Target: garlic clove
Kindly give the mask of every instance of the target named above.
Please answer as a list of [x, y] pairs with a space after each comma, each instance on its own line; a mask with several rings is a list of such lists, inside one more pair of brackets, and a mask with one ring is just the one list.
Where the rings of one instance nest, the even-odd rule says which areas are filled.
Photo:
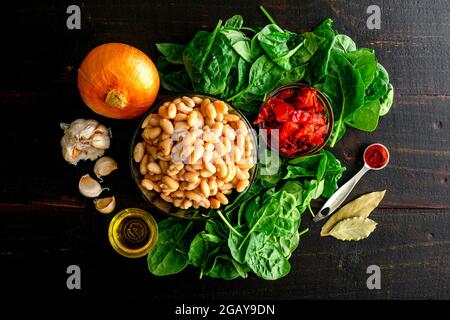
[[80, 124], [82, 127], [78, 133], [81, 141], [89, 140], [92, 136], [94, 134], [95, 130], [99, 124], [96, 120], [90, 119], [88, 120], [83, 120]]
[[91, 146], [96, 147], [94, 148], [102, 149], [104, 150], [109, 148], [110, 144], [110, 140], [109, 136], [101, 133], [97, 133], [93, 135], [90, 141]]
[[79, 189], [80, 193], [86, 197], [93, 198], [94, 198], [100, 195], [103, 190], [108, 189], [109, 188], [102, 188], [100, 184], [88, 174], [87, 174], [83, 176], [82, 176], [79, 182]]
[[112, 197], [98, 198], [93, 200], [96, 210], [102, 213], [107, 214], [111, 213], [115, 209], [116, 201], [114, 196], [110, 196]]
[[105, 150], [92, 147], [88, 148], [89, 149], [84, 150], [84, 154], [81, 155], [81, 159], [85, 160], [89, 159], [89, 160], [93, 161], [97, 159], [102, 156], [105, 152]]
[[111, 157], [105, 156], [97, 160], [94, 166], [94, 171], [95, 175], [99, 178], [109, 175], [114, 170], [118, 169], [117, 162], [113, 159]]
[[107, 127], [101, 124], [98, 124], [98, 125], [95, 129], [94, 133], [96, 134], [98, 133], [110, 136], [110, 131], [106, 128]]

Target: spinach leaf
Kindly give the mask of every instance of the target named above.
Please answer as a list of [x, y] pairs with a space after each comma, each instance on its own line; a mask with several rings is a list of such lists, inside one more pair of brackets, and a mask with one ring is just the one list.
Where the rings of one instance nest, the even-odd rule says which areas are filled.
[[183, 59], [185, 67], [193, 85], [194, 91], [203, 92], [215, 95], [221, 94], [226, 89], [226, 80], [232, 65], [234, 51], [230, 46], [228, 40], [219, 32], [221, 25], [220, 20], [215, 30], [211, 33], [203, 31], [199, 31], [189, 43], [183, 53]]
[[[272, 187], [276, 185], [281, 179], [283, 175], [283, 159], [279, 157], [279, 155], [270, 151], [266, 149], [259, 157], [258, 178], [260, 179], [261, 183], [264, 187]], [[264, 139], [261, 136], [260, 139]]]
[[303, 193], [304, 189], [302, 184], [298, 181], [294, 180], [289, 180], [284, 184], [280, 190], [283, 190], [292, 195], [295, 197], [297, 204], [302, 204], [304, 200], [303, 197]]
[[365, 88], [369, 87], [374, 79], [376, 71], [377, 63], [373, 50], [363, 48], [355, 51], [345, 53], [344, 55], [352, 64], [355, 69], [359, 72], [364, 83]]
[[211, 252], [217, 249], [220, 245], [220, 238], [214, 235], [206, 233], [205, 231], [200, 231], [195, 237], [191, 243], [188, 255], [189, 261], [194, 266], [202, 268], [209, 263], [208, 259]]
[[298, 35], [290, 32], [284, 31], [275, 24], [269, 24], [258, 33], [258, 39], [263, 49], [271, 60], [280, 67], [286, 70], [291, 70], [292, 66], [290, 59], [299, 49], [303, 45], [304, 37]]
[[287, 168], [287, 172], [283, 179], [290, 179], [302, 177], [310, 177], [314, 175], [315, 171], [306, 167], [300, 166], [288, 165]]
[[168, 61], [166, 57], [161, 56], [158, 59], [156, 64], [160, 78], [161, 86], [167, 90], [172, 91], [192, 91], [192, 87], [190, 79], [184, 67], [185, 66], [175, 65]]
[[156, 46], [158, 50], [170, 63], [182, 65], [183, 63], [183, 53], [186, 47], [187, 46], [183, 45], [172, 43], [157, 43]]
[[258, 276], [267, 280], [276, 280], [288, 274], [291, 267], [288, 261], [280, 250], [270, 241], [268, 236], [262, 233], [253, 233], [250, 238], [245, 260], [250, 269]]
[[357, 47], [355, 43], [351, 38], [346, 35], [342, 34], [339, 34], [335, 36], [335, 41], [332, 49], [343, 52], [348, 52], [355, 51]]
[[297, 51], [294, 54], [291, 59], [292, 65], [297, 66], [307, 63], [314, 55], [318, 51], [319, 47], [322, 42], [322, 38], [318, 36], [311, 32], [306, 32], [302, 34], [304, 40]]
[[225, 255], [219, 255], [215, 257], [212, 267], [206, 274], [207, 275], [214, 278], [221, 278], [225, 280], [232, 280], [239, 277], [246, 278], [247, 274], [245, 267], [240, 264], [229, 257]]
[[206, 223], [205, 227], [205, 231], [209, 234], [213, 235], [220, 239], [221, 241], [225, 241], [226, 240], [228, 235], [228, 231], [224, 226], [224, 225], [217, 221], [212, 219], [209, 219]]
[[317, 181], [320, 181], [324, 179], [324, 176], [328, 166], [328, 158], [323, 150], [321, 150], [321, 153], [324, 154], [317, 167], [316, 178]]
[[277, 192], [263, 202], [261, 207], [254, 213], [249, 225], [250, 230], [246, 237], [253, 232], [263, 232], [269, 235], [273, 234], [276, 236], [283, 236], [292, 234], [299, 226], [299, 222], [300, 214], [296, 208], [297, 204], [295, 196], [283, 190]]
[[243, 24], [243, 20], [242, 16], [238, 15], [234, 15], [225, 22], [224, 27], [225, 28], [237, 30], [239, 30], [242, 28]]
[[255, 211], [251, 217], [249, 224], [250, 229], [246, 237], [247, 238], [251, 233], [255, 231], [264, 232], [267, 234], [272, 234], [274, 227], [278, 214], [279, 203], [281, 196], [281, 192], [278, 192], [271, 197], [271, 198], [263, 200], [262, 206]]
[[245, 210], [245, 221], [249, 224], [250, 224], [257, 209], [261, 207], [263, 202], [268, 199], [272, 197], [275, 193], [275, 187], [268, 188], [270, 189], [264, 189], [259, 195], [255, 197], [250, 201], [248, 203], [246, 207], [249, 210]]
[[271, 236], [268, 241], [272, 242], [279, 250], [284, 256], [287, 259], [289, 259], [292, 253], [298, 246], [300, 238], [299, 234], [297, 229], [293, 234], [288, 236], [280, 237]]
[[392, 85], [393, 84], [389, 84], [389, 88], [388, 91], [385, 96], [383, 96], [380, 100], [381, 105], [380, 106], [380, 111], [379, 115], [382, 116], [386, 115], [389, 111], [393, 103], [394, 93], [394, 89]]
[[250, 69], [249, 78], [249, 87], [245, 90], [254, 95], [264, 95], [274, 89], [274, 88], [280, 80], [282, 72], [282, 69], [273, 63], [267, 56], [263, 55], [254, 62]]
[[318, 83], [328, 74], [328, 66], [330, 58], [331, 50], [334, 44], [335, 40], [335, 32], [332, 27], [333, 20], [329, 19], [326, 19], [317, 27], [313, 30], [314, 34], [322, 39], [322, 41], [317, 51], [311, 59], [310, 62], [310, 70], [309, 81], [311, 84]]
[[289, 162], [287, 166], [287, 172], [283, 179], [290, 179], [302, 177], [315, 177], [320, 163], [324, 157], [324, 152], [320, 151], [319, 153], [306, 157], [302, 157], [294, 159]]
[[[238, 262], [242, 264], [245, 263], [245, 257], [248, 245], [248, 241], [245, 243], [243, 243], [244, 238], [238, 236], [234, 233], [233, 232], [229, 232], [228, 242], [228, 246], [230, 250], [232, 257]], [[240, 232], [244, 231], [244, 228], [238, 228], [239, 233]]]
[[171, 91], [183, 92], [184, 91], [192, 91], [192, 88], [189, 76], [185, 70], [176, 71], [170, 72], [164, 74], [160, 73], [161, 86], [165, 89]]
[[[338, 96], [333, 106], [334, 107], [336, 128], [335, 135], [331, 143], [331, 148], [335, 145], [337, 138], [346, 118], [363, 104], [364, 100], [364, 84], [360, 74], [344, 56], [336, 52], [332, 57], [330, 65], [331, 72], [330, 73], [327, 80], [334, 82], [333, 88], [338, 88], [337, 94]], [[328, 94], [333, 95], [333, 92]]]
[[286, 192], [282, 192], [280, 199], [279, 206], [279, 215], [275, 221], [274, 228], [272, 235], [280, 237], [292, 235], [300, 226], [300, 212], [297, 208], [298, 203], [297, 198], [293, 195]]
[[295, 67], [288, 71], [284, 71], [281, 76], [280, 80], [277, 85], [278, 86], [291, 83], [300, 82], [300, 80], [304, 77], [305, 73], [306, 70], [304, 65], [300, 65], [296, 67]]
[[276, 87], [279, 82], [280, 82], [283, 70], [272, 62], [266, 55], [261, 55], [252, 65], [249, 72], [249, 78], [247, 87], [237, 94], [229, 99], [229, 100], [233, 101], [233, 105], [237, 107], [242, 111], [250, 113], [258, 111], [265, 95]]
[[258, 41], [259, 33], [258, 33], [253, 36], [253, 37], [250, 44], [251, 60], [253, 62], [257, 60], [260, 56], [264, 54], [264, 51], [260, 44], [259, 39]]
[[247, 83], [247, 76], [250, 68], [250, 64], [246, 62], [246, 60], [245, 59], [241, 57], [238, 62], [238, 69], [237, 67], [238, 75], [238, 80], [237, 84], [235, 88], [235, 92], [238, 92], [244, 88]]
[[243, 220], [242, 220], [246, 213], [252, 213], [257, 210], [259, 206], [261, 201], [261, 197], [258, 195], [256, 195], [252, 197], [246, 197], [246, 198], [242, 203], [238, 210], [238, 225], [241, 225]]
[[193, 222], [187, 223], [183, 223], [173, 218], [169, 218], [158, 223], [158, 231], [159, 229], [158, 241], [154, 249], [149, 254], [147, 260], [149, 271], [153, 274], [159, 276], [174, 274], [179, 272], [187, 266], [188, 262], [188, 253], [190, 240], [188, 233], [192, 226]]
[[[317, 168], [318, 165], [320, 161], [323, 157], [324, 151], [322, 150], [315, 154], [309, 156], [296, 158], [289, 161], [288, 164], [301, 166], [305, 168], [309, 168], [311, 170], [316, 170], [313, 168]], [[310, 175], [314, 177], [314, 174]]]
[[[337, 190], [337, 181], [341, 178], [342, 174], [345, 169], [330, 151], [321, 150], [319, 153], [311, 156], [294, 159], [289, 161], [287, 167], [287, 173], [282, 179], [307, 178], [315, 178], [315, 180], [324, 183], [323, 188], [322, 196], [329, 197]], [[300, 187], [291, 184], [288, 186], [292, 189]], [[307, 190], [304, 195], [312, 192], [312, 190]], [[315, 190], [316, 194], [320, 189]], [[303, 186], [299, 189], [303, 190]], [[312, 197], [315, 194], [311, 194]]]
[[314, 179], [312, 180], [307, 180], [304, 182], [303, 201], [299, 206], [299, 210], [302, 214], [308, 207], [312, 213], [312, 210], [310, 206], [312, 200], [318, 199], [321, 195], [324, 189], [324, 180], [318, 181]]
[[258, 112], [261, 106], [263, 98], [263, 96], [260, 96], [254, 95], [248, 92], [245, 92], [245, 88], [244, 90], [241, 90], [240, 97], [232, 101], [233, 106], [234, 106], [240, 110], [246, 115], [253, 115]]
[[324, 184], [324, 188], [322, 194], [323, 197], [330, 197], [338, 188], [337, 181], [342, 177], [342, 173], [347, 169], [342, 166], [339, 160], [335, 158], [333, 154], [328, 151], [324, 151], [327, 158], [327, 165], [326, 170], [323, 177]]
[[380, 104], [378, 100], [374, 100], [372, 101], [368, 101], [362, 106], [345, 118], [345, 122], [349, 125], [360, 130], [366, 131], [370, 132], [375, 130], [377, 126], [380, 112]]
[[227, 237], [226, 232], [220, 223], [212, 221], [208, 221], [204, 231], [199, 232], [191, 243], [189, 253], [188, 252], [189, 261], [192, 265], [201, 269], [200, 278], [203, 276], [208, 276], [216, 278], [222, 278], [226, 280], [231, 280], [240, 276], [245, 278], [247, 275], [246, 268], [228, 256]]
[[367, 100], [377, 100], [387, 94], [389, 89], [389, 76], [387, 72], [383, 66], [379, 63], [377, 63], [376, 72], [374, 80], [366, 90], [365, 95]]
[[245, 34], [239, 31], [231, 29], [225, 29], [220, 32], [227, 38], [231, 46], [241, 58], [242, 57], [246, 62], [251, 63], [252, 61], [252, 57], [251, 53], [250, 40]]

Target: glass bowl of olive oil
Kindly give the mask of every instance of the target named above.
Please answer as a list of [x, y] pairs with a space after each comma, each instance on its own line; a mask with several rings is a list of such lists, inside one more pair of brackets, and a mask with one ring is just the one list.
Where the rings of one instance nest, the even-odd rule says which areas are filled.
[[147, 255], [149, 251], [151, 251], [157, 242], [158, 234], [158, 228], [155, 220], [147, 211], [137, 208], [127, 208], [117, 213], [110, 222], [108, 233], [109, 240], [114, 250], [123, 256], [130, 258], [138, 258]]

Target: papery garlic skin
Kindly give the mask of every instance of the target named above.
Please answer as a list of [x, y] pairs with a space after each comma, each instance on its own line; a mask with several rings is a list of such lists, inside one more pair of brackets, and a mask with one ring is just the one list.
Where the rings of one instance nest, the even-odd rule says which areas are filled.
[[91, 119], [87, 120], [83, 119], [78, 119], [69, 124], [61, 123], [60, 126], [64, 131], [64, 135], [61, 141], [62, 153], [65, 160], [71, 164], [76, 165], [79, 160], [94, 160], [100, 157], [104, 154], [105, 150], [109, 148], [111, 133], [105, 126], [100, 124], [95, 120]]
[[93, 200], [96, 210], [100, 212], [101, 213], [108, 214], [114, 211], [116, 203], [115, 197], [113, 196], [110, 197], [102, 198], [95, 199]]
[[99, 178], [109, 175], [113, 171], [118, 169], [118, 166], [116, 161], [110, 157], [106, 156], [103, 157], [97, 160], [94, 166], [94, 171], [95, 175]]
[[93, 198], [97, 197], [101, 194], [103, 190], [108, 189], [106, 188], [102, 188], [100, 184], [88, 174], [87, 174], [83, 176], [82, 176], [79, 182], [79, 190], [82, 195], [86, 197]]

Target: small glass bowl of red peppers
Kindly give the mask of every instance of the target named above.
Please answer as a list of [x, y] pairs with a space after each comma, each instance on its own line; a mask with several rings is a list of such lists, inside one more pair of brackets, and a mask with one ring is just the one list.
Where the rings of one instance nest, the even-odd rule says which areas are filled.
[[279, 151], [281, 155], [292, 158], [309, 155], [317, 152], [325, 146], [331, 135], [334, 122], [332, 109], [328, 100], [322, 93], [313, 87], [302, 83], [295, 83], [281, 86], [269, 94], [266, 100], [261, 107], [258, 117], [254, 123], [259, 125], [260, 128], [267, 129], [268, 145], [271, 146], [271, 136], [270, 131], [274, 129], [279, 129]]

